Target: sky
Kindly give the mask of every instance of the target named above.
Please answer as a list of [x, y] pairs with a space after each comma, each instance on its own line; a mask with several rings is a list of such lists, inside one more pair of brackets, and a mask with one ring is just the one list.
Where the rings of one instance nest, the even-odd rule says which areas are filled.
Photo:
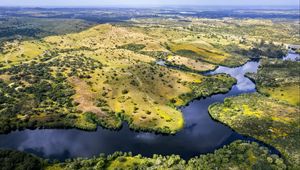
[[202, 6], [206, 5], [213, 6], [217, 5], [224, 6], [222, 5], [231, 6], [292, 6], [299, 7], [299, 0], [0, 0], [0, 6], [29, 6], [33, 7], [56, 6], [61, 6], [65, 7], [70, 6], [70, 7], [75, 6], [87, 6], [91, 7], [92, 6], [98, 7], [105, 6], [125, 6], [142, 7], [169, 6], [167, 5], [176, 6], [196, 6], [194, 5]]

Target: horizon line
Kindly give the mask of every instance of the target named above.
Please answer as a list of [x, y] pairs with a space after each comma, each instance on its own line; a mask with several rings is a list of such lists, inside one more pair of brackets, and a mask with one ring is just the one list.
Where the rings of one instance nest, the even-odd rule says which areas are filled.
[[170, 7], [189, 7], [193, 8], [202, 7], [244, 7], [249, 8], [253, 7], [258, 8], [264, 8], [268, 7], [270, 8], [274, 7], [279, 8], [277, 7], [284, 8], [295, 8], [299, 9], [300, 7], [300, 6], [296, 5], [149, 5], [151, 6], [142, 5], [138, 6], [134, 5], [101, 5], [97, 6], [81, 5], [71, 5], [63, 6], [57, 5], [59, 6], [47, 5], [36, 5], [38, 6], [32, 5], [0, 5], [0, 7], [15, 8], [151, 8]]

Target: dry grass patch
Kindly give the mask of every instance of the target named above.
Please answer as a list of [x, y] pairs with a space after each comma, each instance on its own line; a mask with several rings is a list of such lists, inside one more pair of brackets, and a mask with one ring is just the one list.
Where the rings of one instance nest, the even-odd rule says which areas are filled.
[[189, 69], [202, 72], [203, 71], [207, 71], [215, 69], [216, 67], [215, 65], [207, 63], [197, 60], [189, 58], [176, 55], [177, 56], [168, 56], [167, 61], [168, 61], [175, 65], [184, 66]]

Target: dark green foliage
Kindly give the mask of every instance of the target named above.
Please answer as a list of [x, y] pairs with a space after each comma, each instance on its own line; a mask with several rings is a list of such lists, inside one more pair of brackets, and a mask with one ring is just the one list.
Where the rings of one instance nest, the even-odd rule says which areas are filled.
[[166, 59], [167, 56], [171, 54], [169, 52], [159, 51], [140, 51], [140, 53], [146, 55], [159, 59]]
[[[199, 97], [205, 97], [209, 96], [213, 94], [220, 93], [224, 93], [228, 91], [229, 91], [232, 86], [232, 85], [236, 83], [236, 80], [228, 75], [226, 74], [218, 74], [220, 75], [208, 76], [200, 83], [189, 83], [190, 86], [193, 91], [191, 92], [193, 93], [189, 93], [181, 95], [180, 98], [186, 103], [192, 99]], [[171, 106], [173, 102], [171, 100]]]
[[125, 88], [123, 91], [122, 89], [122, 94], [127, 94], [128, 92], [127, 88], [126, 90]]
[[[113, 129], [117, 129], [121, 127], [121, 122], [120, 117], [115, 115], [114, 112], [109, 111], [111, 110], [106, 110], [106, 114], [110, 115], [108, 116], [104, 116], [100, 118], [94, 113], [90, 112], [88, 112], [84, 113], [84, 114], [86, 121], [97, 125], [100, 125], [105, 128]], [[119, 124], [112, 125], [108, 123], [111, 119], [115, 119], [113, 120]], [[85, 129], [88, 130], [95, 130], [93, 129]]]
[[3, 170], [39, 170], [44, 168], [45, 162], [41, 159], [34, 156], [30, 154], [23, 153], [23, 152], [7, 150], [0, 150], [0, 169]]
[[28, 14], [22, 15], [18, 15], [18, 16], [14, 14], [10, 16], [1, 17], [0, 34], [0, 42], [4, 42], [6, 40], [19, 39], [24, 40], [31, 39], [40, 38], [51, 35], [63, 34], [75, 32], [78, 32], [92, 26], [92, 23], [87, 22], [83, 20], [70, 19], [50, 18], [28, 17]]
[[300, 63], [287, 60], [285, 61], [273, 59], [274, 60], [263, 60], [261, 61], [261, 65], [258, 71], [258, 74], [248, 74], [248, 76], [254, 80], [259, 85], [257, 86], [272, 87], [277, 87], [284, 84], [289, 83], [299, 83], [300, 67]]
[[[33, 61], [8, 68], [0, 70], [0, 73], [10, 76], [9, 82], [5, 82], [0, 78], [0, 133], [6, 133], [12, 130], [18, 129], [29, 128], [31, 129], [39, 127], [46, 128], [59, 127], [63, 128], [68, 127], [73, 127], [77, 116], [66, 116], [69, 114], [73, 115], [78, 112], [78, 111], [72, 97], [76, 93], [72, 86], [68, 82], [67, 77], [62, 73], [66, 72], [70, 76], [76, 76], [84, 78], [88, 78], [91, 72], [96, 69], [101, 69], [102, 65], [100, 62], [84, 56], [70, 56], [62, 58], [57, 58], [56, 56], [57, 52], [48, 52], [46, 56], [41, 58], [41, 62]], [[41, 114], [45, 114], [47, 116], [41, 116]], [[58, 68], [56, 71], [53, 67]], [[65, 70], [71, 70], [68, 72]]]
[[211, 169], [256, 169], [267, 170], [286, 169], [286, 165], [284, 164], [283, 160], [276, 155], [270, 155], [267, 149], [263, 147], [261, 147], [256, 143], [245, 143], [241, 141], [237, 141], [221, 149], [215, 151], [214, 153], [200, 156], [189, 160], [188, 164], [189, 168], [194, 169], [204, 169], [202, 170]]
[[123, 46], [118, 46], [117, 48], [130, 50], [133, 51], [137, 52], [140, 51], [145, 48], [145, 45], [141, 44], [137, 44], [131, 43], [132, 44], [121, 45]]
[[[73, 108], [71, 97], [75, 92], [70, 85], [68, 85], [64, 78], [58, 75], [57, 77], [51, 75], [50, 71], [48, 66], [42, 63], [38, 64], [33, 62], [29, 64], [24, 64], [19, 66], [15, 66], [5, 70], [6, 74], [11, 75], [10, 81], [14, 82], [13, 85], [9, 85], [1, 81], [0, 89], [2, 92], [2, 96], [0, 105], [1, 109], [0, 114], [1, 119], [11, 119], [9, 126], [11, 130], [25, 127], [29, 128], [33, 128], [37, 127], [37, 123], [34, 117], [38, 116], [39, 112], [44, 112], [48, 114], [55, 114], [58, 116], [52, 116], [48, 119], [44, 119], [45, 123], [55, 121], [60, 122], [63, 115], [61, 111], [64, 107], [69, 108]], [[6, 125], [0, 126], [1, 132], [7, 132], [8, 127], [7, 129]], [[21, 114], [26, 117], [22, 120], [15, 117], [19, 114]], [[27, 85], [23, 85], [25, 81]]]
[[[122, 169], [137, 169], [141, 170], [150, 169], [198, 169], [202, 170], [215, 169], [253, 169], [270, 170], [285, 169], [287, 168], [283, 160], [279, 156], [270, 154], [267, 148], [259, 146], [257, 143], [249, 143], [240, 141], [236, 141], [229, 145], [217, 150], [213, 153], [199, 156], [191, 159], [187, 161], [183, 160], [180, 156], [176, 155], [163, 156], [154, 154], [152, 158], [147, 158], [140, 155], [132, 156], [132, 153], [115, 152], [114, 154], [106, 156], [102, 155], [101, 156], [88, 159], [84, 159], [80, 158], [68, 160], [66, 162], [55, 165], [65, 169], [105, 169], [109, 168], [113, 169], [117, 168]], [[123, 166], [126, 162], [128, 166]], [[113, 165], [113, 162], [118, 163]], [[132, 159], [128, 159], [130, 156]]]
[[300, 147], [297, 142], [300, 140], [299, 127], [300, 118], [299, 115], [299, 108], [295, 106], [290, 105], [287, 103], [267, 97], [258, 93], [253, 93], [251, 94], [244, 94], [234, 97], [226, 98], [223, 103], [216, 103], [209, 106], [209, 112], [212, 118], [222, 122], [241, 134], [253, 137], [270, 145], [279, 150], [284, 157], [285, 163], [293, 169], [299, 169], [299, 153]]
[[242, 49], [235, 45], [229, 45], [225, 47], [225, 50], [231, 53], [235, 53], [239, 55], [247, 56], [251, 58], [256, 59], [260, 58], [263, 56], [265, 56], [271, 58], [281, 58], [286, 55], [287, 51], [286, 51], [285, 47], [284, 47], [280, 45], [276, 45], [273, 43], [265, 43], [263, 40], [261, 43], [257, 43], [253, 44], [253, 47], [248, 50]]
[[175, 155], [163, 156], [154, 154], [152, 158], [147, 158], [140, 155], [134, 156], [130, 153], [116, 152], [111, 155], [106, 156], [102, 153], [97, 157], [87, 159], [81, 158], [70, 159], [60, 163], [47, 163], [47, 161], [36, 157], [30, 154], [24, 153], [18, 151], [0, 150], [0, 165], [2, 170], [10, 170], [14, 169], [19, 170], [33, 170], [44, 169], [48, 166], [52, 166], [54, 165], [63, 169], [75, 170], [82, 169], [99, 169], [116, 168], [118, 167], [110, 167], [112, 162], [116, 161], [122, 164], [128, 161], [127, 157], [131, 157], [136, 161], [132, 161], [126, 169], [199, 169], [203, 170], [212, 169], [258, 169], [269, 170], [285, 169], [287, 168], [282, 159], [276, 155], [270, 154], [267, 148], [259, 146], [257, 143], [249, 143], [240, 141], [236, 141], [229, 145], [217, 150], [213, 153], [199, 156], [186, 161], [179, 157], [181, 156]]
[[100, 62], [91, 58], [81, 55], [79, 56], [70, 56], [62, 58], [56, 58], [50, 62], [49, 61], [49, 66], [55, 66], [59, 67], [60, 70], [67, 70], [65, 69], [70, 68], [70, 72], [69, 70], [68, 75], [69, 77], [73, 76], [77, 76], [80, 78], [90, 78], [90, 76], [89, 74], [93, 72], [96, 69], [101, 69], [103, 66]]
[[177, 53], [175, 54], [182, 56], [188, 57], [194, 59], [198, 59], [199, 54], [191, 50], [179, 50], [175, 52]]

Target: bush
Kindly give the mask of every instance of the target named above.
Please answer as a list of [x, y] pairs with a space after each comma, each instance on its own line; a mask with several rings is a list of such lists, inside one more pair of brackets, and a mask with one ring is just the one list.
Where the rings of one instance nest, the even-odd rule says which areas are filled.
[[30, 154], [25, 153], [17, 151], [5, 150], [0, 150], [0, 166], [2, 170], [38, 170], [43, 169], [45, 162], [42, 161], [42, 159], [36, 157]]
[[128, 92], [127, 88], [126, 90], [125, 88], [123, 91], [122, 89], [122, 94], [127, 94]]

